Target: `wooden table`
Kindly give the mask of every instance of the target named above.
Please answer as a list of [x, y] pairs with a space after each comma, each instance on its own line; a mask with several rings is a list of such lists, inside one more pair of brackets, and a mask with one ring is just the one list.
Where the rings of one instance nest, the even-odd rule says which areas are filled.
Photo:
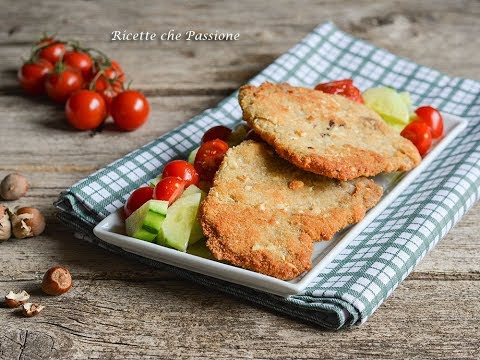
[[[74, 238], [72, 232], [55, 219], [52, 203], [61, 191], [90, 173], [177, 126], [207, 107], [211, 107], [270, 63], [323, 21], [332, 20], [342, 29], [398, 54], [454, 75], [480, 79], [479, 48], [480, 2], [473, 1], [281, 1], [266, 5], [264, 1], [194, 2], [183, 6], [161, 2], [137, 1], [133, 2], [41, 1], [2, 1], [0, 15], [0, 150], [0, 176], [16, 170], [26, 175], [33, 185], [27, 196], [11, 205], [32, 205], [40, 208], [47, 216], [48, 228], [43, 236], [28, 240], [12, 240], [1, 244], [0, 288], [2, 293], [14, 289], [25, 289], [47, 307], [39, 317], [27, 319], [8, 309], [1, 309], [0, 355], [2, 359], [91, 358], [114, 359], [165, 358], [332, 358], [336, 359], [359, 358], [478, 358], [480, 348], [480, 226], [480, 206], [476, 205], [400, 286], [365, 325], [341, 332], [328, 332], [193, 284], [110, 253]], [[151, 118], [146, 126], [132, 133], [121, 133], [111, 130], [96, 134], [72, 131], [65, 123], [62, 109], [46, 101], [24, 97], [18, 89], [15, 74], [22, 56], [27, 57], [30, 44], [39, 38], [42, 31], [81, 41], [105, 51], [122, 64], [135, 87], [147, 93], [152, 107]], [[110, 42], [110, 33], [114, 30], [165, 32], [172, 28], [181, 31], [191, 30], [240, 32], [240, 40], [233, 42]], [[38, 289], [44, 271], [57, 263], [69, 267], [74, 277], [74, 289], [60, 297], [45, 297]]]

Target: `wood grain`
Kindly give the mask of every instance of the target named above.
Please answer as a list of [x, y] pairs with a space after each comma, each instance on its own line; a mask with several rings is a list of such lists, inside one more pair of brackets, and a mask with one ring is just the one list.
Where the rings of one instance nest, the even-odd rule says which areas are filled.
[[[34, 300], [46, 304], [47, 308], [37, 318], [25, 319], [12, 309], [0, 308], [0, 359], [95, 358], [105, 359], [174, 358], [199, 359], [210, 358], [305, 359], [322, 357], [326, 359], [377, 358], [402, 359], [477, 358], [480, 350], [480, 291], [480, 205], [476, 205], [437, 246], [364, 325], [347, 331], [328, 332], [179, 279], [173, 275], [136, 263], [74, 238], [72, 233], [55, 219], [52, 204], [59, 192], [99, 168], [167, 132], [206, 108], [211, 107], [266, 66], [300, 40], [319, 23], [331, 19], [342, 29], [398, 54], [444, 71], [451, 75], [480, 79], [479, 47], [480, 1], [309, 1], [243, 2], [197, 1], [186, 4], [162, 1], [104, 2], [44, 0], [40, 3], [28, 1], [0, 1], [0, 118], [2, 126], [0, 130], [0, 177], [11, 171], [21, 171], [31, 180], [32, 188], [26, 197], [9, 205], [35, 205], [46, 214], [48, 226], [45, 234], [35, 239], [1, 242], [0, 295], [14, 289], [30, 291]], [[120, 133], [108, 127], [102, 133], [74, 132], [65, 125], [62, 109], [42, 99], [29, 99], [20, 94], [15, 78], [20, 56], [28, 55], [29, 47], [43, 31], [77, 39], [106, 51], [121, 63], [136, 87], [146, 92], [152, 105], [152, 116], [146, 126], [132, 133]], [[238, 42], [110, 42], [108, 34], [117, 28], [140, 31], [190, 30], [239, 32], [241, 36]], [[38, 289], [44, 271], [57, 263], [70, 267], [74, 277], [74, 289], [61, 297], [45, 297]]]

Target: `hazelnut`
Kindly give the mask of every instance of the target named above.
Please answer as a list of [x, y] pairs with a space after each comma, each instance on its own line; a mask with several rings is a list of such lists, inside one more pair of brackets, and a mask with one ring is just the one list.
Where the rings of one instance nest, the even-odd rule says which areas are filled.
[[45, 274], [43, 278], [42, 285], [42, 289], [46, 294], [51, 295], [60, 295], [66, 292], [71, 288], [72, 284], [72, 278], [70, 273], [67, 268], [57, 266], [49, 269]]
[[41, 212], [38, 209], [29, 207], [23, 207], [18, 209], [15, 213], [11, 214], [11, 218], [14, 236], [19, 239], [37, 236], [43, 232], [45, 228], [45, 219]]
[[0, 241], [8, 240], [12, 235], [12, 226], [10, 221], [10, 217], [8, 209], [4, 206], [0, 204]]
[[27, 317], [31, 317], [36, 315], [42, 311], [45, 307], [45, 306], [39, 304], [33, 303], [24, 303], [22, 309], [23, 315]]
[[29, 188], [29, 184], [26, 178], [20, 174], [16, 173], [11, 173], [4, 178], [0, 184], [0, 196], [5, 200], [16, 200], [24, 196], [27, 192]]
[[27, 302], [30, 297], [30, 295], [24, 290], [15, 294], [12, 290], [5, 297], [5, 302], [7, 306], [11, 308], [15, 308]]

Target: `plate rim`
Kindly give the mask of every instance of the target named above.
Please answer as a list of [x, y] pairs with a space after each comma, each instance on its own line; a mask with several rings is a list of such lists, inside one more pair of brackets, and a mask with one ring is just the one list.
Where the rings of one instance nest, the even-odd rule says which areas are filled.
[[[297, 294], [305, 289], [308, 285], [333, 259], [337, 255], [349, 245], [357, 236], [364, 229], [403, 192], [424, 169], [430, 165], [433, 161], [468, 125], [468, 121], [460, 117], [443, 112], [443, 118], [453, 122], [451, 129], [422, 160], [419, 166], [409, 171], [388, 194], [384, 196], [376, 206], [370, 210], [360, 222], [352, 226], [344, 237], [327, 252], [317, 264], [304, 274], [300, 280], [294, 283], [232, 265], [186, 253], [117, 233], [107, 230], [108, 225], [118, 216], [120, 210], [113, 212], [96, 225], [93, 231], [95, 236], [108, 243], [118, 246], [128, 252], [136, 254], [149, 259], [161, 262], [226, 281], [284, 297]], [[140, 253], [133, 251], [131, 247], [148, 251], [153, 253]], [[226, 275], [216, 272], [223, 269]], [[180, 261], [186, 261], [186, 263], [177, 263]], [[234, 279], [235, 275], [241, 279]]]

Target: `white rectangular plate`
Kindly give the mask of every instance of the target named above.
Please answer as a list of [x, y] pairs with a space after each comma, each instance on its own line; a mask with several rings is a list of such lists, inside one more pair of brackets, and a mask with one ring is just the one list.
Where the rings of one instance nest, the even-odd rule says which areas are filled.
[[467, 125], [467, 121], [451, 115], [444, 114], [444, 137], [436, 143], [418, 167], [407, 173], [386, 174], [375, 177], [375, 182], [384, 187], [384, 194], [381, 200], [374, 208], [370, 210], [362, 221], [339, 232], [332, 240], [316, 242], [314, 247], [311, 270], [290, 281], [286, 281], [216, 261], [204, 258], [133, 238], [125, 235], [124, 222], [119, 212], [113, 213], [107, 217], [96, 226], [94, 230], [95, 235], [103, 240], [140, 256], [234, 283], [282, 296], [292, 295], [301, 292], [320, 272], [333, 258], [337, 255], [405, 189], [447, 146]]

